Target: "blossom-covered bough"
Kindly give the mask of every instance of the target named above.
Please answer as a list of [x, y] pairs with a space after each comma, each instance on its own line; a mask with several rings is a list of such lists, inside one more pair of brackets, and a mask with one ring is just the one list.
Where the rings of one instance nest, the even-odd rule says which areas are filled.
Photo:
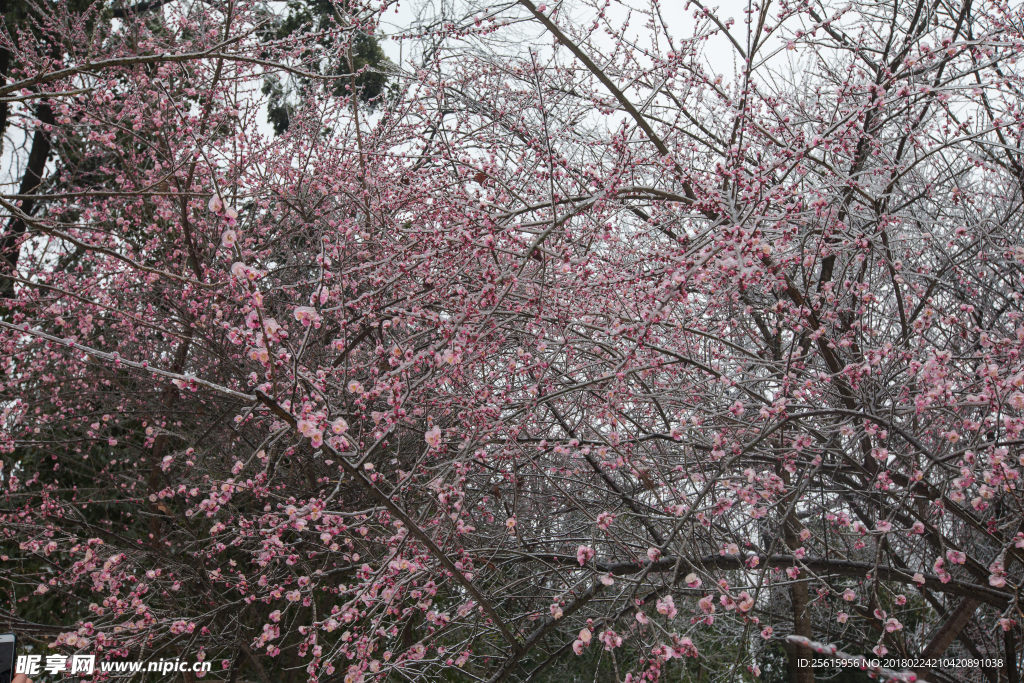
[[[1024, 375], [1021, 102], [1022, 20], [1019, 8], [972, 2], [752, 3], [735, 20], [701, 4], [593, 2], [446, 7], [403, 34], [406, 62], [377, 66], [391, 84], [369, 103], [359, 96], [355, 51], [396, 7], [341, 1], [314, 31], [290, 27], [261, 3], [174, 1], [133, 7], [39, 2], [1, 31], [4, 153], [13, 182], [0, 193], [3, 386], [0, 625], [41, 646], [117, 659], [212, 658], [215, 677], [233, 681], [526, 680], [814, 680], [803, 660], [827, 651], [880, 660], [880, 676], [1017, 683], [1021, 644], [1019, 590], [1024, 570], [1021, 488]], [[296, 82], [282, 134], [267, 134], [262, 88], [269, 77]]]

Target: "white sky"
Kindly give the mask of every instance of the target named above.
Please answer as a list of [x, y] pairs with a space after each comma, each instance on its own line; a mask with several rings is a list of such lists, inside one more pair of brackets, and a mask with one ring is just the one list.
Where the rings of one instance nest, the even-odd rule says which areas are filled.
[[[465, 14], [482, 15], [501, 7], [507, 7], [506, 3], [481, 3], [468, 0], [404, 0], [384, 16], [383, 33], [396, 36], [406, 30], [425, 9], [440, 2], [447, 6], [452, 17]], [[694, 31], [693, 6], [688, 10], [684, 9], [686, 3], [679, 0], [661, 2], [661, 13], [675, 40], [688, 38]], [[722, 74], [728, 80], [736, 65], [736, 54], [724, 36], [717, 36], [705, 43], [704, 57], [712, 72]], [[561, 24], [569, 17], [577, 21], [590, 23], [595, 15], [590, 8], [575, 0], [548, 2], [548, 14], [557, 5]], [[742, 22], [747, 4], [744, 0], [719, 0], [712, 8], [721, 19], [735, 18], [734, 33], [739, 34], [743, 28]], [[399, 64], [400, 51], [407, 62], [410, 51], [407, 47], [402, 51], [397, 40], [384, 40], [381, 45], [390, 60]], [[550, 46], [551, 40], [537, 23], [535, 35], [540, 40], [535, 44], [531, 42], [528, 35], [524, 35], [525, 40], [519, 44], [524, 52], [535, 45]], [[623, 4], [612, 4], [605, 13], [610, 21], [625, 21], [627, 10]], [[642, 18], [635, 15], [629, 33], [633, 38], [643, 31]], [[600, 28], [594, 37], [608, 39]], [[542, 0], [534, 0], [536, 5]], [[521, 9], [511, 11], [526, 12]]]

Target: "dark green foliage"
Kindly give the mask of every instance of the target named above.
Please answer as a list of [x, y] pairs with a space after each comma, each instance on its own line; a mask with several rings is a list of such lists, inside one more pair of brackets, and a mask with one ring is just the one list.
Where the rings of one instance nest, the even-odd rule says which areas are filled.
[[270, 96], [268, 107], [268, 122], [272, 124], [276, 136], [287, 130], [294, 107], [286, 101], [286, 95], [280, 78], [273, 74], [265, 77], [262, 89], [263, 94]]
[[770, 641], [761, 650], [758, 655], [758, 664], [761, 670], [760, 680], [764, 683], [789, 683], [791, 675], [789, 664], [789, 657], [782, 643], [778, 641]]
[[[352, 65], [350, 69], [348, 64], [339, 64], [338, 75], [358, 74], [355, 78], [355, 86], [361, 101], [372, 106], [374, 100], [384, 93], [388, 79], [386, 75], [378, 70], [381, 66], [387, 62], [385, 55], [376, 38], [363, 32], [358, 32], [353, 40], [351, 47], [351, 53]], [[348, 93], [350, 80], [346, 79], [338, 82], [336, 90], [337, 94]]]
[[[321, 74], [335, 76], [333, 92], [335, 96], [347, 96], [354, 84], [360, 103], [372, 110], [388, 91], [388, 77], [384, 72], [388, 61], [376, 37], [361, 30], [349, 34], [351, 42], [346, 46], [342, 57], [305, 63], [304, 68], [312, 68]], [[287, 15], [277, 23], [274, 29], [264, 34], [266, 40], [283, 40], [292, 35], [327, 32], [338, 27], [341, 12], [345, 11], [345, 5], [325, 0], [294, 0], [287, 5]], [[269, 96], [268, 119], [277, 135], [286, 131], [294, 114], [297, 103], [307, 96], [312, 84], [305, 78], [270, 74], [265, 78], [262, 93]], [[315, 43], [325, 48], [325, 53], [335, 53], [337, 45], [333, 39], [322, 37]]]

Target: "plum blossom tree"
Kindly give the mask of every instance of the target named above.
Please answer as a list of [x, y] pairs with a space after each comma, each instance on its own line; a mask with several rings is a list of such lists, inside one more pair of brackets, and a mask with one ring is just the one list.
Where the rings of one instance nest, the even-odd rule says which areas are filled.
[[[0, 33], [9, 64], [0, 94], [35, 161], [11, 151], [12, 172], [31, 181], [0, 195], [3, 229], [1, 578], [8, 596], [0, 620], [41, 645], [108, 658], [197, 657], [217, 662], [213, 676], [234, 681], [555, 680], [585, 663], [590, 680], [746, 679], [769, 675], [773, 648], [786, 647], [791, 681], [813, 681], [811, 641], [836, 643], [853, 654], [917, 661], [913, 675], [936, 681], [1018, 681], [1024, 561], [1021, 489], [1024, 418], [1021, 58], [1024, 14], [1001, 2], [751, 2], [737, 23], [695, 0], [672, 15], [657, 1], [482, 5], [410, 28], [416, 61], [391, 67], [392, 97], [369, 111], [353, 53], [393, 6], [338, 2], [331, 22], [267, 37], [274, 20], [263, 3], [174, 1], [118, 9], [37, 2], [24, 29]], [[261, 87], [269, 77], [303, 83], [279, 136], [262, 134]], [[930, 667], [925, 660], [956, 655], [957, 667]]]

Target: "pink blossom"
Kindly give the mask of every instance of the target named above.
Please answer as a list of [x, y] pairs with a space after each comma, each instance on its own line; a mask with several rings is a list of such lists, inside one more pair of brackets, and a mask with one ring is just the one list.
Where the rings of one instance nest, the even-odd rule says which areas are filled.
[[899, 621], [894, 618], [890, 618], [886, 620], [884, 625], [886, 632], [892, 632], [902, 630], [903, 626]]
[[708, 595], [702, 598], [698, 601], [698, 605], [701, 611], [706, 614], [710, 614], [714, 613], [716, 609], [714, 605], [712, 596]]
[[315, 308], [303, 306], [294, 308], [294, 316], [297, 321], [301, 322], [304, 327], [308, 327], [312, 324], [319, 324], [320, 317]]
[[607, 629], [601, 633], [600, 638], [601, 641], [604, 645], [605, 650], [610, 651], [622, 645], [623, 639], [613, 631], [609, 629]]
[[673, 637], [676, 652], [678, 657], [686, 656], [691, 657], [697, 657], [699, 654], [697, 649], [690, 637], [682, 637], [677, 640]]
[[315, 422], [307, 419], [301, 419], [297, 422], [297, 426], [296, 428], [299, 433], [308, 438], [312, 438], [315, 436], [322, 436], [322, 431]]
[[441, 428], [435, 425], [425, 433], [425, 440], [430, 448], [437, 448], [441, 445], [442, 439], [442, 433]]
[[664, 645], [657, 645], [652, 650], [652, 654], [661, 661], [668, 661], [679, 656], [672, 647]]
[[666, 616], [670, 619], [674, 619], [678, 612], [675, 606], [671, 594], [658, 599], [656, 604], [656, 608], [659, 613]]
[[587, 562], [595, 556], [595, 551], [590, 547], [582, 545], [578, 547], [576, 556], [580, 566], [584, 566]]

